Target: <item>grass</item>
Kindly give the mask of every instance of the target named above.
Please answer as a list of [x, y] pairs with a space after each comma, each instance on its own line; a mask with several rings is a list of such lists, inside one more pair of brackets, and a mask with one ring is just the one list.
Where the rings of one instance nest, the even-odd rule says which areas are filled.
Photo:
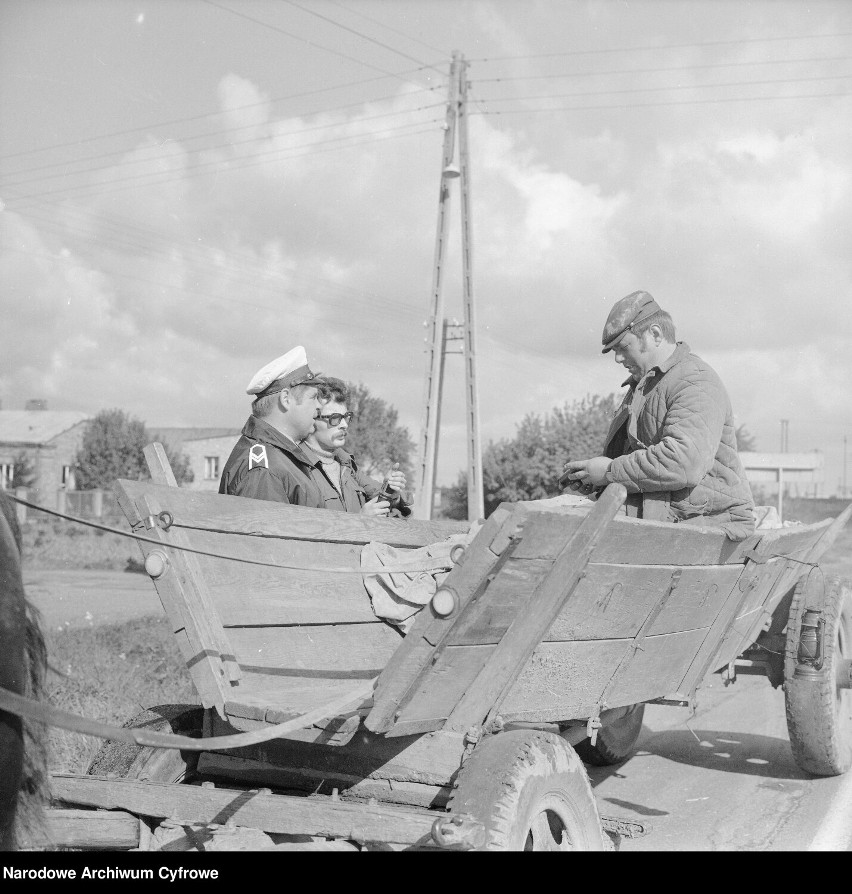
[[[89, 719], [121, 726], [150, 706], [175, 703], [197, 703], [197, 697], [168, 623], [164, 616], [138, 619], [122, 624], [47, 632], [49, 663], [47, 682], [48, 699], [51, 704]], [[51, 727], [49, 734], [49, 761], [51, 772], [84, 773], [104, 740]]]
[[[140, 563], [142, 554], [138, 545], [129, 538], [58, 519], [43, 516], [37, 519], [29, 520], [22, 526], [24, 566], [30, 568], [53, 569], [75, 568], [80, 569], [125, 570], [130, 562]], [[103, 522], [119, 530], [129, 530], [126, 521], [107, 521]]]

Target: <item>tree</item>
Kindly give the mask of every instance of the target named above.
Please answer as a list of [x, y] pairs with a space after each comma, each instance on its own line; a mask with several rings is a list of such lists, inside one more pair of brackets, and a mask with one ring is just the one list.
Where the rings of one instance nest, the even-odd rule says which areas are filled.
[[[600, 455], [608, 428], [619, 402], [615, 394], [604, 396], [595, 395], [555, 408], [544, 416], [529, 414], [520, 422], [515, 437], [489, 443], [483, 454], [483, 475], [485, 512], [487, 517], [502, 501], [534, 500], [559, 495], [558, 479], [566, 461]], [[443, 513], [450, 518], [467, 518], [467, 476], [460, 472], [458, 483], [447, 491], [447, 507]]]
[[743, 423], [735, 429], [736, 445], [738, 452], [755, 452], [757, 448], [754, 436], [749, 432]]
[[14, 489], [19, 487], [28, 488], [34, 487], [37, 479], [34, 465], [25, 452], [21, 451], [14, 457], [12, 477], [9, 488]]
[[[77, 455], [76, 482], [79, 489], [111, 488], [117, 478], [138, 479], [149, 477], [143, 449], [151, 440], [143, 422], [130, 416], [120, 409], [103, 410], [91, 420], [84, 435], [81, 448]], [[188, 458], [184, 455], [176, 455], [166, 447], [166, 452], [178, 483], [193, 480]]]
[[398, 424], [398, 411], [382, 399], [372, 395], [363, 383], [356, 384], [349, 382], [347, 386], [351, 395], [348, 407], [355, 415], [349, 430], [345, 449], [354, 454], [360, 470], [380, 480], [389, 470], [393, 463], [399, 463], [401, 469], [407, 476], [411, 476], [411, 458], [415, 445], [406, 428]]

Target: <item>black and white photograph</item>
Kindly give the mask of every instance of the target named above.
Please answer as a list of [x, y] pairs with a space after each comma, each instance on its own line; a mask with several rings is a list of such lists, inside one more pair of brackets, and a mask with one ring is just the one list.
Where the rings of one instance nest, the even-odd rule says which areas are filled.
[[235, 882], [261, 853], [580, 851], [633, 852], [852, 852], [852, 22], [852, 3], [839, 0], [0, 0], [0, 845], [3, 879]]

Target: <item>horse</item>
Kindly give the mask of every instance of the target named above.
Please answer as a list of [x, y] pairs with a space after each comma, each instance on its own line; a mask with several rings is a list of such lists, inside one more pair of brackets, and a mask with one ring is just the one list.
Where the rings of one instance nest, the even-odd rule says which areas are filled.
[[[13, 501], [0, 489], [0, 686], [20, 695], [39, 701], [44, 695], [44, 681], [47, 664], [47, 653], [38, 610], [26, 600], [22, 576], [22, 537]], [[45, 805], [48, 799], [47, 738], [45, 726], [0, 710], [0, 851], [12, 851], [33, 838], [45, 838]]]

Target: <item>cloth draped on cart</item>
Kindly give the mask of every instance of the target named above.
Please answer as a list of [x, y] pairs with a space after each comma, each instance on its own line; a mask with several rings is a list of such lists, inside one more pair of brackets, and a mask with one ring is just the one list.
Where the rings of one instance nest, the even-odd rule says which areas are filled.
[[414, 622], [416, 614], [428, 603], [452, 566], [450, 551], [457, 545], [465, 546], [471, 542], [482, 525], [482, 521], [475, 521], [466, 532], [450, 536], [442, 541], [415, 549], [398, 549], [380, 542], [369, 542], [362, 548], [360, 557], [361, 567], [375, 568], [379, 566], [392, 567], [424, 560], [446, 559], [446, 570], [438, 571], [367, 573], [362, 577], [374, 612], [378, 618], [398, 628], [406, 635]]

